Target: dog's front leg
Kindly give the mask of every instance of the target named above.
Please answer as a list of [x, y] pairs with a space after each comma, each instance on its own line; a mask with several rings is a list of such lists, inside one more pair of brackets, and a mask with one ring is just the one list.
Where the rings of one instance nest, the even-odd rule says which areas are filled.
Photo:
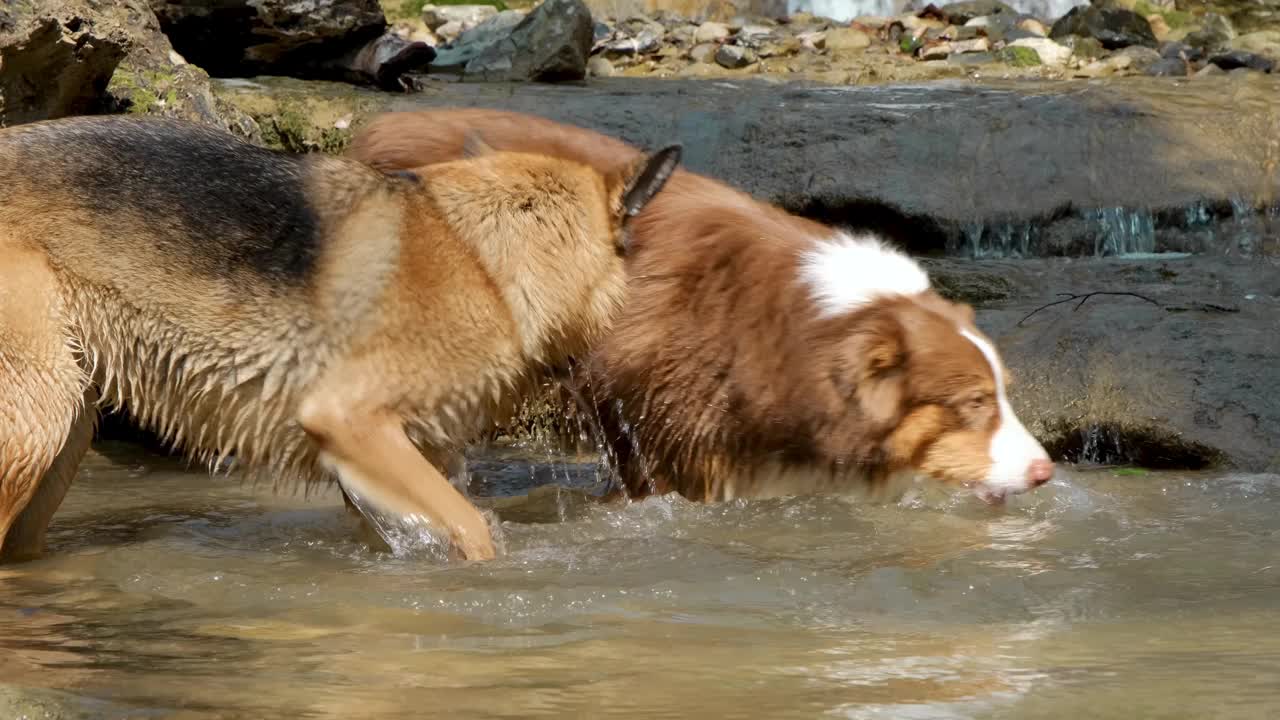
[[381, 511], [404, 517], [422, 517], [448, 532], [451, 541], [471, 560], [493, 559], [495, 552], [488, 524], [477, 508], [460, 493], [439, 470], [425, 459], [405, 434], [402, 419], [390, 410], [358, 410], [331, 396], [314, 395], [303, 401], [299, 409], [299, 423], [320, 447], [322, 461], [337, 473], [343, 486]]

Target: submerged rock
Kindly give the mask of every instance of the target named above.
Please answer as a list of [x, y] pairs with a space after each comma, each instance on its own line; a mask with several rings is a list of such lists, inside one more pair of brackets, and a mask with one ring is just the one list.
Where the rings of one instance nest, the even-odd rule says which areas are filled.
[[68, 0], [55, 2], [7, 4], [0, 6], [0, 127], [83, 113], [100, 103], [112, 74], [125, 55], [129, 46], [127, 13], [108, 9], [102, 10], [87, 2]]

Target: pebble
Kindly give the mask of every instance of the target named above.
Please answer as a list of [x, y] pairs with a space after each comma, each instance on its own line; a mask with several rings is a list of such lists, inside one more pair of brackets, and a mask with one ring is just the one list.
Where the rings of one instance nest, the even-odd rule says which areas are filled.
[[589, 76], [598, 77], [608, 77], [613, 76], [616, 72], [612, 63], [607, 58], [597, 55], [590, 58], [587, 63], [587, 72]]

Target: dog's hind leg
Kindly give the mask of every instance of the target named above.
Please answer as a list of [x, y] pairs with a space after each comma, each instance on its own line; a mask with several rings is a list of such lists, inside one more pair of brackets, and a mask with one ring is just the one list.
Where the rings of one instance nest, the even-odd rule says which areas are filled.
[[[66, 335], [66, 321], [57, 282], [42, 253], [22, 247], [12, 247], [0, 242], [5, 264], [0, 272], [0, 562], [28, 559], [40, 553], [45, 527], [61, 499], [87, 442], [84, 416], [93, 411], [82, 407], [87, 382]], [[22, 517], [34, 498], [37, 502], [30, 516]], [[46, 490], [41, 487], [47, 478], [52, 485]]]

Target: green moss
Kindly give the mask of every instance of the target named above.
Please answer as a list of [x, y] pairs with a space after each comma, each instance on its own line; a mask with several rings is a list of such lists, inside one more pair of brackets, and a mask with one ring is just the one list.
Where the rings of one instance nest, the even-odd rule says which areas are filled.
[[137, 114], [146, 114], [163, 105], [173, 106], [178, 99], [174, 86], [176, 78], [171, 71], [160, 69], [143, 70], [123, 65], [116, 69], [108, 85], [108, 92], [119, 100], [127, 112]]
[[1121, 467], [1113, 470], [1113, 474], [1117, 476], [1142, 476], [1149, 475], [1150, 471], [1144, 468], [1138, 467]]
[[1030, 67], [1042, 65], [1041, 59], [1036, 50], [1030, 47], [1018, 46], [1009, 46], [1002, 49], [997, 53], [997, 57], [1005, 63], [1013, 67]]
[[261, 129], [263, 144], [268, 147], [293, 152], [319, 152], [339, 155], [346, 150], [351, 140], [351, 130], [332, 127], [320, 127], [311, 121], [305, 106], [295, 101], [282, 101], [271, 111], [251, 114]]

